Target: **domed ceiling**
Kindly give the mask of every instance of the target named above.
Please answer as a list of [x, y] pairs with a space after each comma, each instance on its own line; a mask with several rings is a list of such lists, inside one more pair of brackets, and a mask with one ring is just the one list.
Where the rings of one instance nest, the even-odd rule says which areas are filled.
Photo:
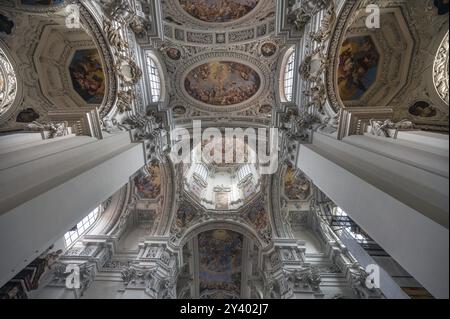
[[225, 61], [213, 61], [196, 67], [188, 73], [184, 80], [184, 86], [188, 94], [195, 99], [201, 102], [212, 105], [224, 106], [238, 104], [247, 100], [256, 94], [260, 87], [261, 81], [257, 72], [250, 67], [241, 63]]
[[225, 122], [229, 121], [264, 124], [270, 123], [273, 109], [275, 108], [274, 77], [282, 50], [283, 40], [275, 37], [275, 0], [167, 0], [162, 2], [164, 33], [164, 43], [159, 50], [165, 62], [166, 75], [169, 80], [168, 93], [169, 105], [173, 112], [175, 122], [179, 125], [190, 125], [193, 118], [202, 120], [202, 123]]
[[246, 15], [256, 7], [260, 0], [179, 0], [180, 3], [183, 9], [194, 18], [207, 22], [230, 22], [241, 18]]

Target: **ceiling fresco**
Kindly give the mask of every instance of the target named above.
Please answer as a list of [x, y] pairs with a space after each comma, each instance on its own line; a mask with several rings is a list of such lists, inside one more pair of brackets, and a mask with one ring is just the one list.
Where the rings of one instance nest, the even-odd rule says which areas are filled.
[[14, 22], [6, 16], [2, 14], [0, 14], [0, 33], [11, 34], [14, 27]]
[[155, 164], [151, 164], [146, 167], [146, 172], [139, 175], [135, 177], [135, 184], [137, 193], [141, 198], [146, 199], [154, 199], [158, 197], [161, 193], [161, 169], [159, 165]]
[[64, 0], [21, 0], [21, 3], [25, 5], [39, 5], [43, 6], [48, 5], [55, 5], [63, 3]]
[[220, 61], [216, 61], [200, 65], [189, 72], [184, 80], [184, 86], [188, 94], [195, 99], [206, 104], [221, 106], [235, 105], [243, 102], [249, 99], [257, 93], [260, 87], [261, 80], [257, 72], [248, 66], [237, 62]]
[[83, 99], [85, 101], [90, 104], [100, 104], [103, 99], [105, 91], [105, 78], [99, 54], [96, 49], [89, 49], [85, 50], [77, 50], [72, 59], [69, 67], [73, 88]]
[[199, 258], [199, 280], [200, 298], [226, 298], [239, 297], [241, 294], [241, 271], [242, 261], [243, 235], [229, 230], [215, 229], [216, 230], [207, 231], [198, 235]]
[[292, 167], [288, 166], [283, 177], [284, 181], [284, 192], [287, 198], [291, 200], [304, 200], [308, 199], [311, 193], [311, 185], [304, 175], [300, 174], [295, 170]]
[[376, 81], [380, 57], [380, 56], [370, 36], [363, 36], [361, 37], [352, 37], [345, 40], [340, 50], [338, 74], [338, 83], [340, 96], [342, 100], [357, 100], [361, 98], [374, 83]]
[[[424, 6], [422, 1], [410, 1], [394, 4], [382, 3], [381, 18], [384, 27], [367, 31], [365, 24], [366, 14], [362, 10], [351, 19], [341, 38], [345, 43], [332, 38], [329, 57], [330, 66], [327, 70], [327, 84], [329, 92], [336, 91], [338, 98], [330, 94], [330, 102], [335, 110], [339, 109], [339, 102], [347, 108], [356, 107], [375, 107], [387, 105], [393, 109], [393, 121], [399, 121], [405, 119], [411, 120], [419, 128], [429, 130], [448, 131], [448, 102], [442, 99], [434, 83], [433, 62], [442, 40], [448, 31], [448, 15], [442, 15], [434, 5]], [[445, 70], [445, 62], [440, 65]]]
[[242, 18], [255, 8], [258, 4], [260, 0], [178, 0], [184, 10], [193, 17], [202, 21], [209, 22], [230, 22]]

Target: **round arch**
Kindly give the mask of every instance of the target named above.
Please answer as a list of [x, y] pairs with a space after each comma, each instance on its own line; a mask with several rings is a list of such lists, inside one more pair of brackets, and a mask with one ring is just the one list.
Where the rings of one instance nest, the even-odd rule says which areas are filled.
[[14, 116], [22, 101], [23, 95], [22, 89], [23, 90], [21, 78], [18, 72], [18, 68], [13, 55], [11, 53], [5, 43], [0, 38], [0, 125]]

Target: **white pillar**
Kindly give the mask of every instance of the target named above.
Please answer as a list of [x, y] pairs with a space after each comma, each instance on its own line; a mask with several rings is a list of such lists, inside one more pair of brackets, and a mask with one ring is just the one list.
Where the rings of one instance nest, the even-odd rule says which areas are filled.
[[[63, 235], [91, 211], [129, 181], [129, 177], [145, 164], [143, 143], [132, 143], [128, 131], [108, 135], [102, 140], [84, 136], [73, 136], [37, 142], [40, 144], [0, 154], [0, 287]], [[0, 150], [2, 145], [0, 140]]]
[[449, 262], [448, 201], [449, 183], [448, 178], [376, 152], [317, 133], [313, 137], [313, 143], [308, 145], [300, 145], [297, 166], [328, 196], [340, 207], [387, 252], [434, 296], [440, 298], [449, 298]]

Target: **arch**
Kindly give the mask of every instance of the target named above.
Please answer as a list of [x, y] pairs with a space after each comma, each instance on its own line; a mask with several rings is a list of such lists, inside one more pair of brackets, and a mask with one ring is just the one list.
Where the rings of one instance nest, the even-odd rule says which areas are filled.
[[448, 30], [440, 44], [435, 57], [433, 65], [433, 81], [434, 87], [437, 93], [442, 100], [448, 105], [449, 103], [449, 76], [448, 72], [449, 60], [449, 34]]
[[98, 221], [94, 226], [87, 234], [87, 236], [106, 235], [111, 235], [113, 231], [118, 224], [119, 219], [125, 211], [125, 206], [130, 196], [130, 183], [128, 183], [124, 186], [103, 203], [102, 202], [103, 211]]
[[176, 245], [181, 248], [188, 242], [199, 234], [210, 230], [219, 229], [223, 229], [237, 232], [250, 239], [261, 249], [267, 249], [266, 245], [258, 235], [253, 228], [245, 224], [235, 220], [205, 220], [207, 221], [200, 222], [194, 225], [187, 230], [184, 236], [180, 239]]
[[14, 59], [6, 45], [1, 39], [0, 42], [0, 124], [7, 121], [15, 114], [17, 109], [22, 101], [22, 83], [19, 75], [17, 72], [18, 69]]

